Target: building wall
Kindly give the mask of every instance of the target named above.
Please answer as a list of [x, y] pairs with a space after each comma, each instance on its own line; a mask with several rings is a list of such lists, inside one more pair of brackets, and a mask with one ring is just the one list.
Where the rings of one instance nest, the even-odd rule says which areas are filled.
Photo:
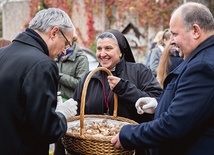
[[28, 0], [17, 0], [15, 1], [8, 1], [8, 2], [3, 4], [2, 9], [2, 22], [3, 38], [7, 39], [12, 40], [21, 32], [25, 29], [24, 25], [29, 19], [29, 13]]
[[[3, 37], [7, 39], [12, 40], [21, 32], [25, 30], [25, 29], [24, 25], [28, 23], [29, 17], [29, 0], [8, 0], [3, 4], [2, 8], [3, 22]], [[83, 2], [85, 1], [81, 0], [74, 0], [72, 1], [73, 7], [72, 14], [71, 18], [77, 30], [78, 38], [79, 36], [78, 43], [79, 45], [84, 46], [86, 41], [87, 43], [89, 37], [87, 33], [88, 32], [87, 19], [88, 19], [87, 12], [85, 12], [85, 7]], [[139, 30], [142, 34], [146, 31], [142, 28], [138, 27], [137, 23], [138, 24], [134, 14], [129, 15], [128, 13], [127, 16], [126, 20], [120, 21], [122, 20], [116, 20], [116, 22], [110, 25], [110, 24], [105, 14], [105, 4], [104, 1], [101, 7], [104, 8], [95, 14], [97, 15], [93, 17], [94, 22], [94, 26], [96, 30], [98, 33], [110, 28], [114, 28], [120, 30], [118, 31], [122, 31], [129, 23], [133, 23]], [[146, 56], [147, 51], [143, 50], [140, 54], [136, 52], [136, 49], [133, 49], [134, 56], [135, 54], [137, 58], [142, 57], [138, 62], [144, 62]], [[147, 40], [145, 37], [144, 40], [139, 40], [143, 45], [147, 44]], [[130, 16], [133, 18], [128, 18], [128, 16]], [[115, 9], [115, 14], [117, 14], [116, 10]], [[90, 48], [89, 44], [87, 48]]]

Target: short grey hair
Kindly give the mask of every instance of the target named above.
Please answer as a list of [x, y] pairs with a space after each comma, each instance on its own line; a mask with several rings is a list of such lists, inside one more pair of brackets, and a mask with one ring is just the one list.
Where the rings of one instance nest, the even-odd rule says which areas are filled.
[[195, 24], [199, 25], [200, 28], [207, 32], [213, 31], [214, 29], [214, 19], [212, 14], [208, 8], [204, 5], [200, 3], [192, 2], [188, 2], [182, 5], [181, 4], [180, 11], [182, 15], [182, 18], [186, 28], [186, 31], [188, 31], [192, 28], [193, 24]]
[[35, 16], [30, 22], [29, 24], [29, 28], [37, 30], [41, 32], [46, 32], [50, 30], [52, 28], [56, 26], [57, 26], [63, 31], [68, 31], [69, 28], [72, 28], [75, 35], [76, 31], [75, 28], [70, 18], [67, 13], [66, 14], [63, 10], [56, 8], [47, 8], [49, 9], [44, 9], [38, 12]]
[[97, 40], [100, 39], [108, 38], [112, 38], [116, 43], [119, 47], [119, 45], [118, 42], [116, 38], [112, 33], [108, 32], [105, 32], [101, 33], [101, 34], [97, 36]]

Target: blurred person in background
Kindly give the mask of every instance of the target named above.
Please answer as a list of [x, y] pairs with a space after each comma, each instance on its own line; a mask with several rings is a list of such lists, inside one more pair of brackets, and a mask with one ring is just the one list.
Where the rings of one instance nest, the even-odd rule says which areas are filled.
[[171, 33], [170, 33], [169, 29], [165, 29], [161, 37], [160, 36], [160, 40], [158, 40], [156, 47], [152, 49], [149, 65], [149, 69], [150, 68], [152, 72], [155, 77], [157, 76], [157, 69], [161, 55], [165, 47], [165, 46], [169, 41]]
[[[74, 36], [73, 40], [72, 41], [72, 46], [66, 50], [66, 54], [65, 55], [61, 55], [57, 58], [56, 62], [59, 69], [59, 81], [58, 90], [59, 96], [60, 94], [62, 98], [62, 102], [63, 102], [73, 97], [74, 91], [81, 77], [83, 77], [89, 70], [89, 63], [87, 58], [83, 51], [80, 48], [76, 43], [77, 41], [77, 36]], [[55, 145], [54, 155], [65, 155], [65, 149], [60, 139]]]
[[76, 45], [77, 40], [77, 36], [75, 36], [72, 42], [72, 47], [66, 50], [66, 54], [65, 55], [61, 55], [57, 58], [56, 62], [59, 69], [59, 82], [58, 89], [61, 93], [61, 95], [63, 99], [63, 101], [67, 101], [66, 100], [73, 97], [74, 91], [79, 81], [79, 79], [89, 71], [89, 63], [87, 57], [77, 44]]
[[155, 36], [153, 40], [152, 41], [150, 49], [149, 48], [149, 53], [146, 59], [146, 63], [144, 64], [147, 64], [145, 65], [149, 67], [151, 55], [152, 49], [156, 47], [158, 40], [160, 40], [163, 34], [163, 31], [158, 31]]
[[161, 86], [163, 87], [163, 84], [164, 80], [169, 73], [170, 72], [176, 68], [182, 61], [183, 63], [182, 52], [183, 51], [179, 51], [179, 49], [173, 45], [171, 45], [168, 43], [165, 47], [163, 52], [160, 58], [160, 60], [157, 69], [157, 79]]
[[67, 118], [76, 115], [77, 104], [72, 98], [62, 104], [57, 104], [58, 79], [59, 75], [58, 68], [54, 60], [69, 47], [75, 33], [75, 28], [69, 16], [62, 10], [55, 8], [40, 10], [30, 22], [28, 28], [17, 36], [6, 48], [0, 48], [0, 109], [0, 122], [1, 126], [0, 139], [0, 149], [2, 154], [7, 155], [47, 155], [49, 151], [49, 146], [50, 144], [58, 141], [67, 131]]

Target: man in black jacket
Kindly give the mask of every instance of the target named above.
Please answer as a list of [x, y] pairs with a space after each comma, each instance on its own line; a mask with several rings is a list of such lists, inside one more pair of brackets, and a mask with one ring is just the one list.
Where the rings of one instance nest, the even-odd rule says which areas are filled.
[[75, 33], [75, 27], [67, 14], [62, 10], [54, 8], [42, 10], [41, 9], [31, 21], [25, 32], [19, 34], [10, 45], [4, 48], [0, 48], [0, 119], [1, 128], [0, 126], [0, 151], [5, 155], [30, 155], [48, 155], [49, 144], [56, 142], [58, 140], [66, 133], [67, 127], [66, 118], [76, 115], [77, 108], [76, 103], [72, 98], [65, 102], [57, 105], [57, 95], [58, 77], [59, 75], [57, 66], [54, 59], [64, 52], [67, 47], [69, 47]]
[[115, 147], [122, 147], [125, 149], [132, 149], [145, 146], [146, 147], [154, 149], [155, 154], [162, 155], [214, 155], [214, 81], [214, 27], [214, 18], [210, 10], [204, 4], [193, 2], [187, 2], [178, 7], [172, 14], [169, 24], [171, 33], [170, 44], [175, 46], [182, 52], [184, 61], [180, 65], [167, 75], [163, 87], [164, 91], [158, 101], [154, 98], [148, 97], [141, 97], [135, 105], [137, 109], [146, 113], [155, 113], [154, 120], [138, 125], [127, 125], [123, 126], [120, 132], [117, 136], [113, 137], [111, 141]]

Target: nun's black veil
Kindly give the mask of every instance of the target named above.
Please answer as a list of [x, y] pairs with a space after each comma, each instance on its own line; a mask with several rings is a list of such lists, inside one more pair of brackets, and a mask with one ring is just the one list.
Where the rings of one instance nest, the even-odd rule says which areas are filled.
[[106, 32], [109, 32], [113, 34], [116, 38], [118, 42], [120, 50], [124, 56], [124, 59], [129, 62], [135, 62], [134, 56], [133, 55], [131, 49], [127, 40], [123, 34], [117, 30], [113, 29], [108, 29], [110, 30], [106, 30]]

